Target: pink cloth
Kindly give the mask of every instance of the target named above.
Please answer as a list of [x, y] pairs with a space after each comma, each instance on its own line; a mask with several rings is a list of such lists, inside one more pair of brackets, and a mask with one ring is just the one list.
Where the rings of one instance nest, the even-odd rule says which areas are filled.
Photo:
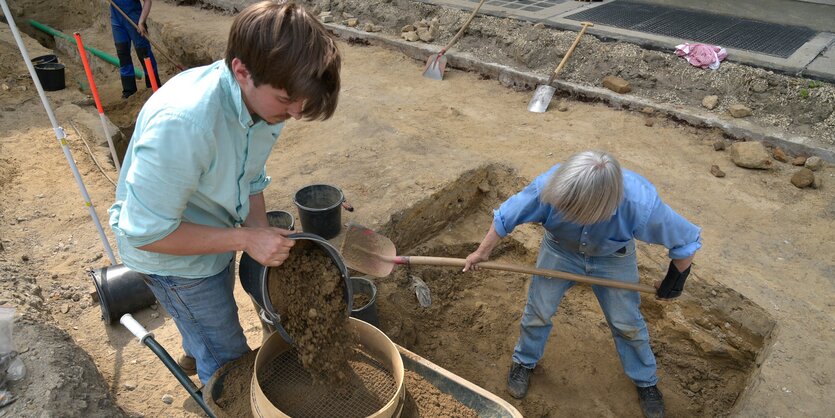
[[685, 43], [676, 47], [676, 55], [680, 57], [684, 57], [690, 64], [704, 69], [709, 68], [715, 70], [719, 68], [720, 62], [726, 58], [728, 54], [724, 48], [718, 46], [703, 44], [693, 44]]

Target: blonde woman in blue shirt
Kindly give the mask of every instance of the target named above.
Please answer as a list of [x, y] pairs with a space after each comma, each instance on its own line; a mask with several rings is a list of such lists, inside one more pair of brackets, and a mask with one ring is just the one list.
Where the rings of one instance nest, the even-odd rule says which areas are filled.
[[148, 283], [158, 300], [174, 320], [183, 339], [183, 348], [188, 357], [195, 358], [198, 377], [204, 384], [218, 368], [250, 351], [239, 322], [234, 296], [233, 263], [236, 251], [244, 251], [265, 266], [279, 266], [288, 256], [294, 241], [286, 238], [289, 231], [268, 227], [263, 191], [270, 181], [265, 169], [266, 161], [287, 119], [327, 119], [334, 113], [339, 93], [341, 58], [333, 38], [316, 18], [294, 3], [260, 2], [247, 7], [236, 16], [230, 31], [225, 60], [185, 71], [172, 79], [149, 99], [140, 112], [121, 172], [114, 205], [109, 210], [111, 224], [124, 265], [149, 277]]
[[[660, 299], [673, 299], [681, 294], [695, 253], [700, 247], [700, 229], [676, 213], [660, 199], [654, 187], [640, 175], [622, 168], [613, 155], [598, 151], [585, 151], [573, 155], [563, 164], [556, 165], [538, 177], [526, 188], [506, 201], [495, 211], [492, 225], [477, 250], [468, 256], [464, 270], [478, 269], [478, 263], [486, 261], [498, 242], [518, 225], [525, 223], [541, 223], [545, 230], [536, 267], [635, 283], [639, 280], [636, 254], [635, 239], [666, 246], [671, 260], [666, 278], [660, 283], [656, 296]], [[592, 287], [607, 320], [625, 372], [636, 385], [642, 410], [647, 417], [662, 417], [664, 413], [663, 397], [657, 387], [656, 361], [650, 346], [647, 328], [639, 309], [639, 292], [599, 286]], [[552, 319], [564, 294], [575, 282], [534, 275], [528, 291], [528, 297], [521, 322], [521, 334], [513, 354], [507, 389], [515, 398], [523, 398], [527, 393], [531, 371], [542, 356], [552, 325]]]

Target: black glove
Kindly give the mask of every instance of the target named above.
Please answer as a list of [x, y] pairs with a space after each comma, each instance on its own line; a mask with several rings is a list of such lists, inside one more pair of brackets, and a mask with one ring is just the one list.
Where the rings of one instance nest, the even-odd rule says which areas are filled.
[[683, 272], [679, 272], [673, 262], [671, 260], [666, 276], [661, 283], [656, 293], [656, 297], [664, 299], [673, 299], [679, 297], [683, 291], [686, 280], [690, 272], [691, 268], [689, 267]]

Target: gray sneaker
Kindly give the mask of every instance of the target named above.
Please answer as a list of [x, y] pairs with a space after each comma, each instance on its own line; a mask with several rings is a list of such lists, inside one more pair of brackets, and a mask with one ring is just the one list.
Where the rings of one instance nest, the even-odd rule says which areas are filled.
[[507, 389], [511, 396], [517, 399], [521, 399], [525, 397], [529, 386], [529, 381], [532, 370], [525, 367], [518, 363], [513, 362], [508, 376]]
[[656, 385], [646, 387], [637, 387], [641, 407], [643, 413], [646, 418], [664, 418], [665, 409], [662, 395]]

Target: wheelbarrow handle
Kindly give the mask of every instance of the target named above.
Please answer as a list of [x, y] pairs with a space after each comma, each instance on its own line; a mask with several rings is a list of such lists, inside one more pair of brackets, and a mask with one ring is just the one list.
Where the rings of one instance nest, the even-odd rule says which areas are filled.
[[131, 314], [127, 313], [122, 316], [119, 321], [122, 325], [126, 327], [133, 335], [137, 337], [140, 342], [144, 344], [147, 337], [153, 337], [153, 334], [145, 329], [139, 322], [135, 320]]

